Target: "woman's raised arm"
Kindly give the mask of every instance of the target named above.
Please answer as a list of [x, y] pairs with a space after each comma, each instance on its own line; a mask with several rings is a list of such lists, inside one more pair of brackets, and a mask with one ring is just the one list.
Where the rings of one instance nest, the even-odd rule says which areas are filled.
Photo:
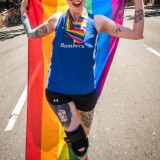
[[54, 31], [60, 15], [60, 13], [57, 13], [51, 16], [47, 21], [35, 28], [34, 29], [32, 28], [30, 23], [29, 20], [26, 8], [27, 8], [28, 4], [28, 0], [23, 0], [21, 4], [21, 10], [22, 22], [28, 38], [37, 38], [45, 36], [53, 32]]
[[135, 15], [133, 24], [133, 28], [132, 29], [116, 23], [110, 19], [104, 16], [98, 15], [95, 16], [95, 22], [96, 28], [99, 33], [104, 32], [105, 32], [113, 36], [121, 38], [132, 39], [141, 39], [143, 38], [144, 22], [144, 11], [143, 0], [135, 0]]

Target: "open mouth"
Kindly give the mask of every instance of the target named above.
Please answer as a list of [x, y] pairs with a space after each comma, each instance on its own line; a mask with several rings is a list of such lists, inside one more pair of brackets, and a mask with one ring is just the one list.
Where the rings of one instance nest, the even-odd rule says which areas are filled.
[[79, 7], [82, 3], [82, 1], [78, 1], [80, 2], [73, 2], [73, 4], [75, 7]]

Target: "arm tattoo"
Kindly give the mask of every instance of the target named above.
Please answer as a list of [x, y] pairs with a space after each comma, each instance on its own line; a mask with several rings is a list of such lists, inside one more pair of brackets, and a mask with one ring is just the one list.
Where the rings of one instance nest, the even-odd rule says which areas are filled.
[[44, 26], [42, 26], [39, 28], [31, 30], [33, 31], [27, 32], [28, 37], [35, 38], [41, 37], [46, 34], [47, 34], [47, 28]]
[[53, 17], [52, 16], [49, 20], [49, 23], [53, 21]]
[[23, 26], [27, 34], [32, 31], [31, 25], [30, 24], [28, 20], [28, 18], [27, 18], [23, 20], [22, 19], [23, 25]]
[[93, 110], [88, 112], [80, 111], [81, 117], [81, 119], [86, 127], [89, 128], [90, 128], [92, 123], [94, 111], [94, 108]]
[[70, 126], [71, 122], [72, 115], [69, 104], [65, 104], [61, 105], [56, 105], [52, 106], [55, 113], [58, 117], [58, 119], [59, 119], [61, 123], [64, 128], [68, 128]]
[[137, 23], [141, 21], [142, 20], [143, 20], [144, 15], [143, 14], [143, 10], [141, 9], [139, 9], [135, 11], [135, 15], [134, 22]]
[[22, 20], [24, 28], [26, 32], [28, 37], [31, 38], [36, 38], [41, 37], [46, 34], [47, 34], [47, 29], [44, 24], [43, 26], [42, 26], [38, 28], [34, 29], [32, 29], [32, 28], [29, 21], [28, 17], [24, 17], [26, 18]]
[[111, 30], [116, 34], [118, 34], [118, 32], [122, 32], [120, 28], [115, 29]]

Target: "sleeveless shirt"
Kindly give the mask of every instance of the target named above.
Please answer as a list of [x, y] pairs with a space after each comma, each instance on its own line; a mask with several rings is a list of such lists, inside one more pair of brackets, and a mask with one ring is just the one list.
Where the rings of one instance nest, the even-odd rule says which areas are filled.
[[73, 41], [67, 34], [64, 27], [64, 18], [65, 14], [64, 14], [60, 17], [57, 25], [55, 31], [55, 37], [52, 43], [53, 47], [49, 73], [48, 74], [47, 84], [46, 88], [49, 90], [60, 93], [67, 94], [86, 94], [92, 92], [95, 88], [95, 74], [94, 76], [95, 70], [94, 71], [95, 65], [95, 59], [97, 36], [98, 38], [97, 33], [94, 23], [94, 15], [89, 13], [88, 14], [88, 18], [84, 40], [82, 44], [79, 44]]

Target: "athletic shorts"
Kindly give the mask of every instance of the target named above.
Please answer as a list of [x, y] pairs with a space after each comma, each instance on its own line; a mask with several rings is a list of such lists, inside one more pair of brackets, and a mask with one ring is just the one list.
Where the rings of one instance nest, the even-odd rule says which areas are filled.
[[46, 97], [48, 102], [53, 105], [58, 105], [65, 104], [72, 101], [75, 103], [76, 107], [76, 109], [80, 110], [81, 111], [91, 111], [95, 106], [97, 102], [97, 94], [95, 89], [93, 92], [87, 94], [81, 95], [77, 95], [63, 94], [51, 91], [47, 89], [46, 90]]

